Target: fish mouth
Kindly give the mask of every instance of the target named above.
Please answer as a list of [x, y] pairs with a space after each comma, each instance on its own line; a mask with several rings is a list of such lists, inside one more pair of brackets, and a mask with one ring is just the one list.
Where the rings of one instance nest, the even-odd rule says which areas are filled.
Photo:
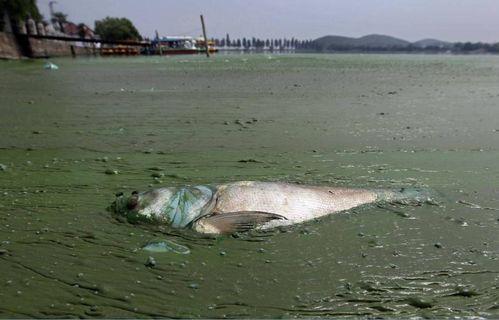
[[107, 211], [121, 221], [125, 218], [130, 223], [134, 224], [142, 222], [151, 222], [161, 216], [161, 210], [170, 200], [173, 188], [162, 188], [160, 189], [152, 190], [144, 192], [133, 191], [130, 195], [125, 195], [121, 192], [117, 193], [114, 201], [107, 207]]
[[130, 196], [125, 196], [122, 191], [116, 194], [116, 199], [105, 209], [109, 212], [121, 221], [124, 216], [129, 222], [133, 222], [137, 219], [129, 219], [133, 217], [138, 217], [140, 214], [140, 209], [145, 206], [143, 198], [137, 191], [133, 191]]

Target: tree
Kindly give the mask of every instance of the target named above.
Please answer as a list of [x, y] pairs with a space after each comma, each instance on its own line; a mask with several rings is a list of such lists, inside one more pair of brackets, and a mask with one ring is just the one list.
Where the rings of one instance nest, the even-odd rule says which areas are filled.
[[85, 38], [86, 36], [87, 27], [86, 26], [84, 23], [79, 23], [77, 27], [78, 27], [78, 34], [80, 38]]
[[64, 32], [64, 23], [66, 23], [68, 22], [67, 17], [68, 15], [61, 12], [54, 12], [52, 17], [51, 21], [53, 24], [57, 24], [59, 25], [59, 29]]
[[55, 12], [51, 20], [54, 23], [58, 23], [60, 24], [65, 23], [69, 20], [67, 20], [68, 15], [61, 12]]
[[11, 19], [20, 19], [24, 20], [30, 17], [38, 22], [41, 18], [41, 14], [40, 14], [35, 0], [0, 0], [0, 14], [1, 18], [5, 12], [9, 15]]
[[35, 0], [0, 0], [0, 31], [3, 30], [5, 22], [3, 20], [5, 13], [11, 19], [15, 21], [24, 20], [28, 18], [32, 18], [36, 21], [41, 21], [42, 17], [39, 11]]
[[99, 35], [104, 40], [114, 41], [133, 40], [141, 40], [142, 38], [136, 28], [130, 20], [126, 18], [119, 18], [107, 17], [104, 19], [95, 21], [95, 33]]

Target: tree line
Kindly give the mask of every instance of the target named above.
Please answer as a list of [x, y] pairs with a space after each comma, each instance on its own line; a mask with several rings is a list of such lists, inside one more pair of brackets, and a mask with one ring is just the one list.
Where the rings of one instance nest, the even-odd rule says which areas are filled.
[[295, 49], [304, 48], [309, 45], [313, 41], [309, 40], [300, 40], [293, 37], [291, 39], [285, 38], [278, 38], [270, 39], [272, 38], [262, 39], [254, 37], [248, 38], [245, 37], [241, 38], [231, 39], [230, 35], [226, 34], [225, 38], [214, 38], [213, 41], [216, 47], [221, 47], [243, 49], [248, 49], [252, 48], [257, 49], [269, 48], [284, 49]]
[[212, 39], [215, 46], [224, 48], [245, 49], [259, 49], [296, 50], [306, 52], [382, 52], [433, 53], [499, 53], [499, 43], [467, 42], [459, 42], [450, 44], [447, 46], [427, 46], [423, 47], [411, 44], [404, 46], [394, 46], [390, 47], [382, 46], [378, 47], [374, 46], [358, 46], [354, 47], [333, 45], [325, 47], [313, 40], [300, 40], [293, 37], [290, 39], [286, 38], [262, 39], [254, 37], [248, 38], [245, 37], [241, 38], [231, 39], [229, 33], [223, 38], [216, 38]]

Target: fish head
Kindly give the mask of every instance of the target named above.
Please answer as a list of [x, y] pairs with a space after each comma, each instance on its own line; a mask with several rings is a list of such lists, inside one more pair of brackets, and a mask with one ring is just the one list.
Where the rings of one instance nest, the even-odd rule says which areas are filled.
[[161, 188], [143, 192], [134, 191], [128, 197], [121, 192], [116, 195], [116, 200], [107, 208], [110, 212], [118, 217], [124, 217], [129, 223], [150, 222], [160, 220], [164, 218], [163, 210], [170, 202], [176, 191], [176, 188]]

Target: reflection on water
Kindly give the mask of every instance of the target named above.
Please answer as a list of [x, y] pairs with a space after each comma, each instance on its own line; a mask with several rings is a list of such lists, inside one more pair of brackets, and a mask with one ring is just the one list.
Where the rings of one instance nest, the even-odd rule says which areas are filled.
[[[272, 59], [260, 55], [206, 58], [201, 57], [74, 60], [57, 60], [58, 73], [45, 73], [42, 62], [5, 62], [1, 64], [0, 145], [0, 316], [5, 317], [148, 317], [217, 317], [414, 316], [468, 316], [497, 317], [499, 313], [499, 238], [498, 167], [497, 89], [499, 58], [493, 57], [402, 56], [277, 56]], [[313, 184], [371, 188], [412, 186], [430, 188], [438, 193], [438, 205], [406, 206], [399, 204], [364, 207], [300, 225], [271, 231], [220, 237], [204, 237], [189, 231], [129, 224], [114, 219], [105, 210], [118, 191], [128, 192], [161, 186], [212, 183], [240, 180], [290, 181]]]

